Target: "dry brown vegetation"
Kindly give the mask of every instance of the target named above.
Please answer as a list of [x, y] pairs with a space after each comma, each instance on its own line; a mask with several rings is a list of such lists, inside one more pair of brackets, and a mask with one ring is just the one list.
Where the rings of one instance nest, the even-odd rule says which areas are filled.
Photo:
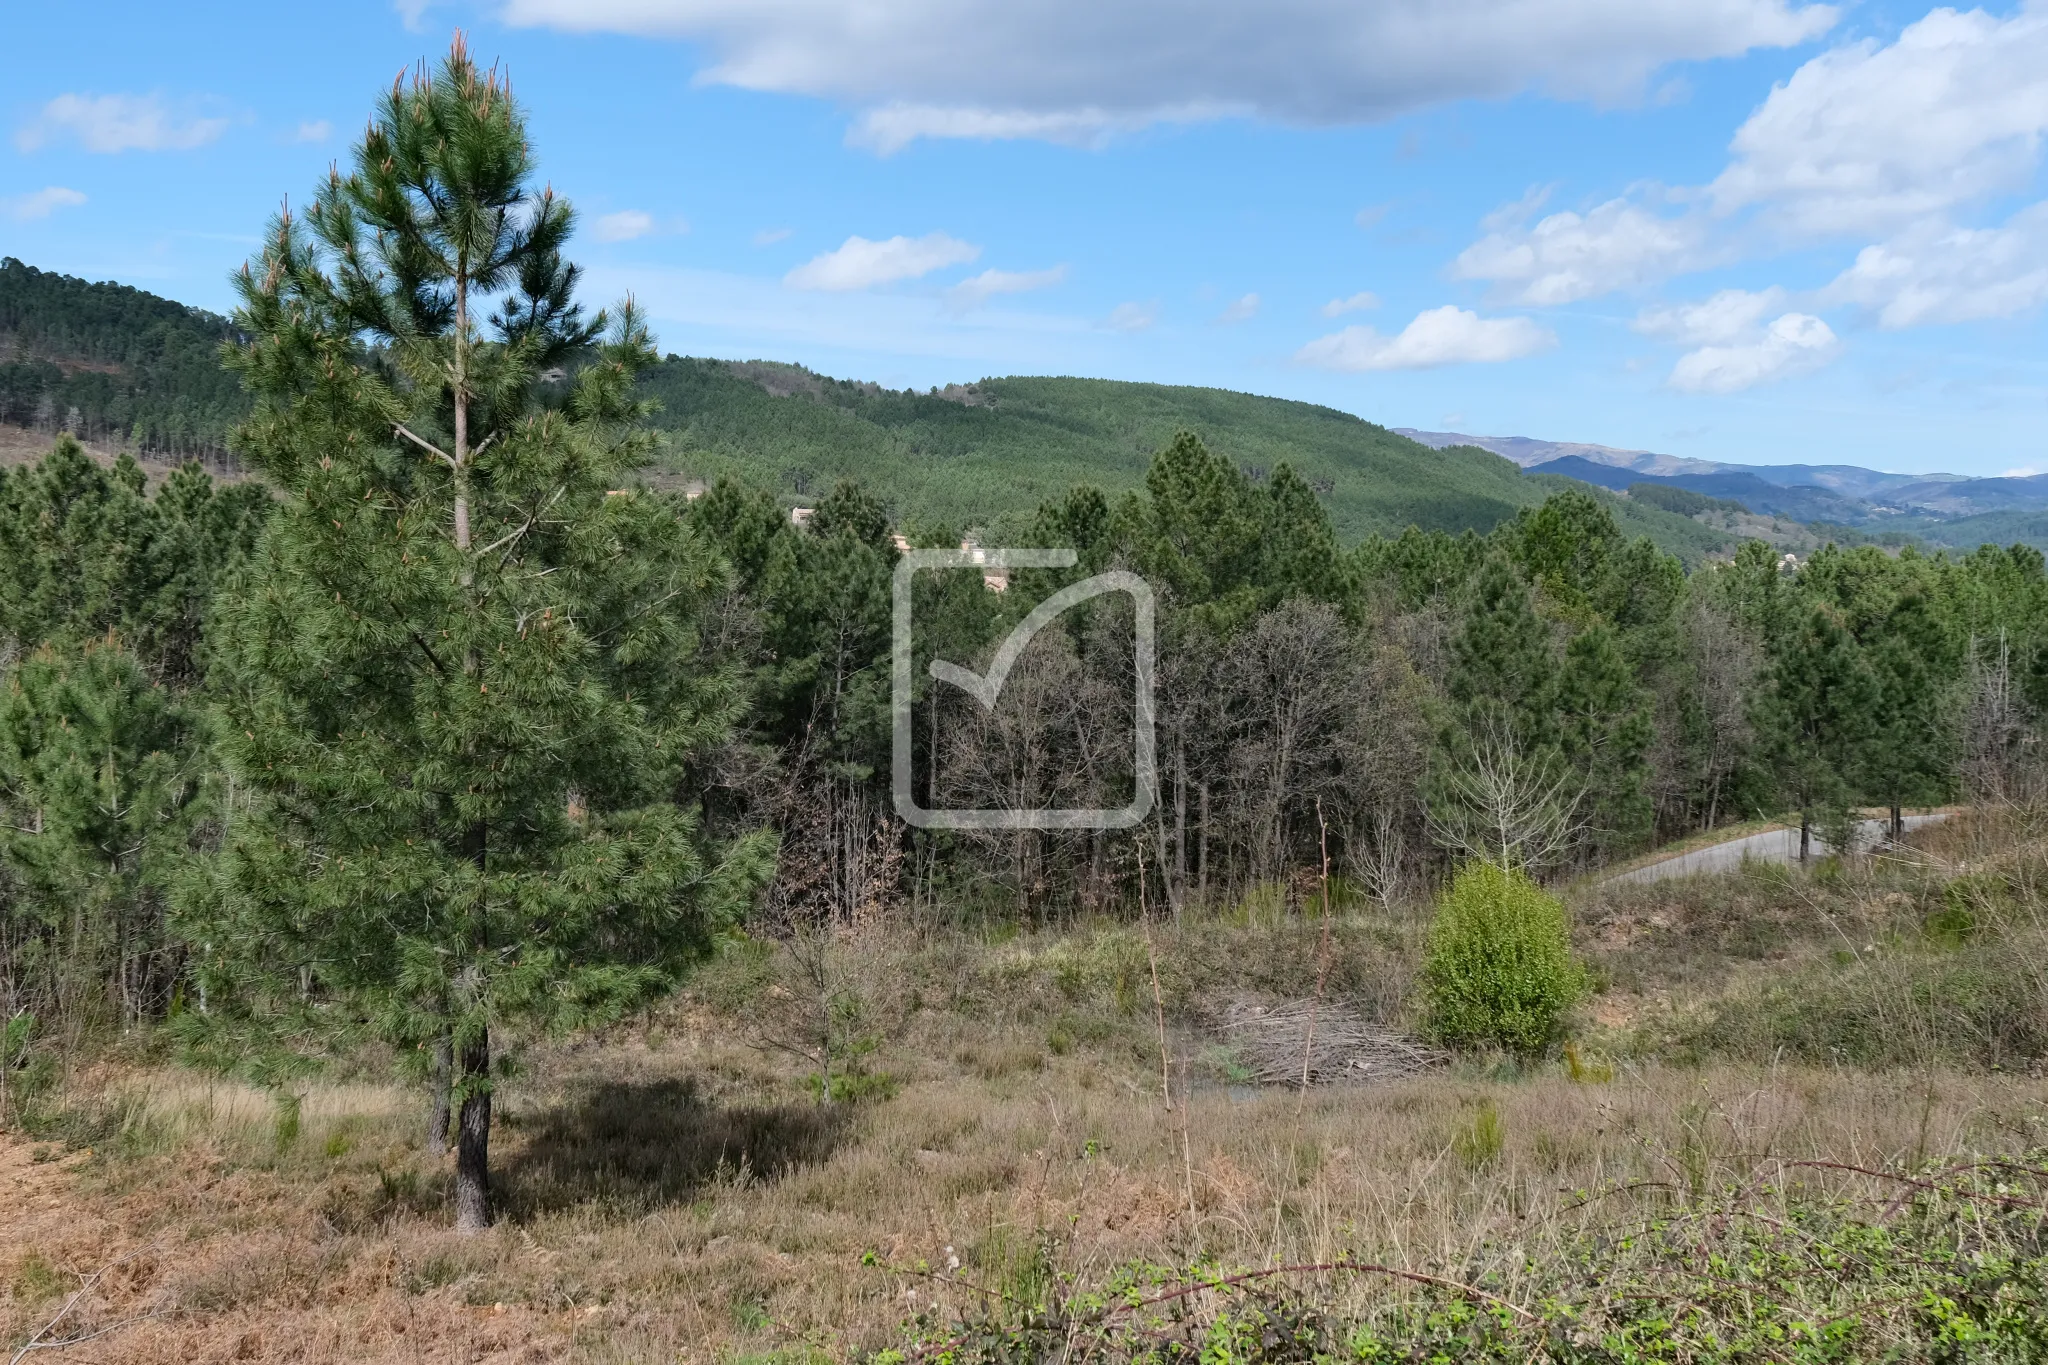
[[[110, 469], [124, 453], [136, 459], [145, 474], [148, 488], [155, 489], [183, 463], [183, 459], [152, 452], [138, 452], [124, 443], [92, 442], [80, 441], [81, 446], [97, 464]], [[54, 439], [51, 433], [0, 421], [0, 468], [34, 465], [49, 453]], [[247, 475], [237, 466], [218, 460], [207, 463], [208, 473], [221, 482], [238, 482]]]
[[[1507, 1288], [1553, 1238], [1811, 1160], [1896, 1169], [1954, 1153], [2016, 1153], [2048, 1142], [2048, 1089], [2019, 1043], [2042, 1035], [2037, 836], [1979, 820], [1923, 833], [1914, 852], [1815, 875], [1777, 871], [1576, 893], [1581, 947], [1604, 982], [1568, 1059], [1527, 1069], [1471, 1058], [1418, 1080], [1302, 1091], [1251, 1086], [1219, 1023], [1230, 1001], [1308, 998], [1319, 977], [1356, 1019], [1395, 1028], [1407, 1021], [1423, 916], [1344, 903], [1325, 950], [1313, 907], [1268, 901], [1145, 926], [1107, 923], [980, 936], [886, 925], [814, 946], [738, 941], [672, 1006], [580, 1046], [535, 1046], [505, 1095], [497, 1229], [466, 1241], [445, 1231], [447, 1172], [422, 1153], [422, 1103], [408, 1092], [329, 1076], [289, 1102], [135, 1056], [72, 1076], [39, 1136], [0, 1136], [0, 1340], [20, 1345], [104, 1269], [49, 1336], [110, 1332], [51, 1355], [73, 1361], [645, 1361], [856, 1356], [891, 1343], [916, 1311], [969, 1312], [984, 1294], [1034, 1295], [1055, 1274], [1094, 1284], [1131, 1260], [1259, 1266], [1347, 1257], [1496, 1274]], [[1915, 983], [1993, 971], [1980, 957], [1995, 940], [2010, 1050], [1995, 1056], [1967, 1010], [1915, 1005]], [[1830, 1059], [1839, 1018], [1784, 1014], [1770, 991], [1846, 999], [1846, 1018], [1885, 1024], [1884, 1052]], [[828, 1052], [838, 1092], [863, 1098], [820, 1106], [816, 1076]]]

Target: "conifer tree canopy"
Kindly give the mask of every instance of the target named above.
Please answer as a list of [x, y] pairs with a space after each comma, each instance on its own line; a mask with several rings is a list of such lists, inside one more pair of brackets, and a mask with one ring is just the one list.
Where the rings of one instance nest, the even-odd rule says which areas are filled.
[[[452, 1055], [458, 1101], [457, 1226], [485, 1225], [493, 1028], [510, 1021], [563, 1030], [607, 1020], [663, 991], [766, 876], [771, 850], [760, 837], [714, 847], [687, 804], [690, 758], [728, 733], [741, 698], [732, 673], [707, 661], [696, 622], [729, 570], [665, 500], [618, 490], [648, 449], [631, 383], [655, 352], [632, 304], [585, 320], [573, 297], [577, 271], [560, 254], [574, 217], [563, 199], [536, 188], [523, 119], [505, 83], [471, 61], [459, 40], [435, 73], [400, 82], [380, 102], [348, 174], [332, 172], [303, 219], [283, 214], [239, 283], [245, 343], [231, 354], [256, 402], [238, 441], [283, 498], [252, 560], [218, 605], [215, 626], [227, 756], [243, 786], [213, 895], [190, 937], [211, 947], [202, 967], [248, 1009], [298, 1007], [371, 1023], [413, 1056]], [[558, 364], [575, 371], [566, 385], [543, 377]]]

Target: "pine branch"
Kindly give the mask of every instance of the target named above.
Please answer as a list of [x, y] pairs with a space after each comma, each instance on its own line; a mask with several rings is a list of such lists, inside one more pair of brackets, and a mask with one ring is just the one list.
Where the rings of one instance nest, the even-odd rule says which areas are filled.
[[454, 458], [436, 446], [413, 433], [402, 424], [393, 423], [394, 433], [407, 438], [426, 451], [434, 455], [446, 463], [451, 470], [460, 468]]

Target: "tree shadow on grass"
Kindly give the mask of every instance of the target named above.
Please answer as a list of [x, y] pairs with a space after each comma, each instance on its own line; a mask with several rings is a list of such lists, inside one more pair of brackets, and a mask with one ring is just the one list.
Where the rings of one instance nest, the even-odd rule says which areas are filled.
[[528, 1139], [506, 1164], [498, 1191], [505, 1212], [516, 1220], [579, 1205], [594, 1204], [631, 1215], [690, 1201], [714, 1180], [774, 1180], [796, 1168], [826, 1161], [850, 1133], [846, 1107], [826, 1109], [804, 1104], [724, 1107], [705, 1102], [690, 1080], [647, 1083], [605, 1083], [522, 1124]]

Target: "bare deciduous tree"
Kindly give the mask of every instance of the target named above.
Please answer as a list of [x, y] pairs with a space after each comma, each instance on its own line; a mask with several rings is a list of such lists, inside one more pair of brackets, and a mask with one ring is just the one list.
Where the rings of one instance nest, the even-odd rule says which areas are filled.
[[1703, 743], [1697, 777], [1706, 799], [1705, 827], [1717, 826], [1725, 787], [1753, 740], [1750, 711], [1762, 666], [1762, 652], [1757, 643], [1725, 612], [1707, 602], [1696, 602], [1684, 621], [1684, 649], [1694, 683]]
[[1513, 868], [1536, 869], [1554, 866], [1567, 859], [1587, 831], [1580, 814], [1585, 794], [1582, 781], [1550, 751], [1528, 743], [1516, 730], [1511, 718], [1494, 707], [1481, 712], [1465, 743], [1449, 757], [1440, 776], [1438, 798], [1429, 805], [1430, 830], [1438, 842], [1455, 853]]
[[1262, 616], [1235, 641], [1224, 663], [1223, 678], [1237, 722], [1231, 776], [1255, 876], [1280, 877], [1289, 863], [1291, 818], [1340, 786], [1344, 728], [1352, 710], [1357, 674], [1353, 651], [1340, 618], [1328, 605], [1296, 600]]
[[2041, 739], [2013, 676], [2010, 642], [2002, 630], [1995, 642], [1972, 639], [1962, 707], [1961, 781], [1965, 795], [1976, 804], [2007, 806], [2038, 803], [2048, 798]]

